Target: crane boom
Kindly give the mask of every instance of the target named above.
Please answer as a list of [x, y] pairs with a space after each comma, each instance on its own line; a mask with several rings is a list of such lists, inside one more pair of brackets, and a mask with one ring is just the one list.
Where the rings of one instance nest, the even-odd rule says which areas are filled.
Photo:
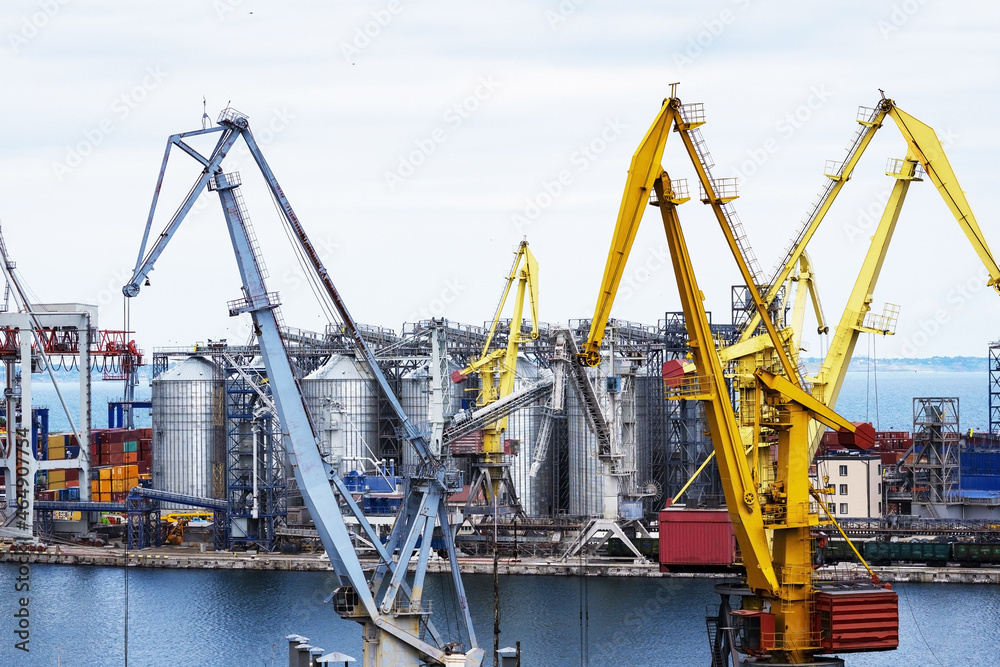
[[[768, 284], [768, 289], [763, 302], [768, 305], [775, 299], [782, 285], [787, 281], [800, 257], [832, 206], [844, 185], [849, 181], [858, 162], [888, 113], [889, 107], [884, 100], [873, 108], [863, 108], [859, 113], [857, 121], [859, 125], [848, 147], [848, 155], [844, 161], [832, 163], [826, 174], [828, 179], [816, 201], [807, 213], [798, 231], [789, 245], [783, 261], [780, 261]], [[741, 333], [740, 340], [745, 340], [754, 334], [760, 321], [760, 315], [754, 314]]]
[[[734, 211], [727, 204], [736, 197], [734, 193], [723, 192], [720, 182], [712, 176], [710, 158], [698, 128], [705, 122], [699, 105], [687, 110], [678, 98], [666, 98], [659, 112], [633, 155], [591, 326], [588, 337], [579, 356], [581, 363], [595, 367], [600, 361], [600, 349], [610, 312], [643, 212], [644, 203], [649, 199], [652, 183], [659, 175], [661, 159], [670, 128], [674, 128], [680, 135], [688, 155], [698, 175], [703, 193], [702, 201], [710, 206], [737, 261], [738, 267], [756, 307], [761, 311], [763, 306], [755, 260]], [[800, 384], [798, 368], [770, 318], [764, 318], [764, 326], [775, 347], [782, 370], [795, 384]]]
[[[484, 653], [477, 645], [448, 522], [444, 498], [457, 486], [453, 475], [430, 452], [426, 443], [406, 416], [315, 251], [253, 137], [247, 117], [233, 109], [225, 109], [216, 128], [176, 135], [169, 138], [134, 274], [122, 292], [133, 297], [200, 194], [207, 188], [218, 193], [243, 283], [243, 297], [229, 304], [230, 316], [248, 313], [253, 320], [280, 424], [290, 446], [290, 463], [341, 586], [331, 595], [337, 613], [364, 625], [364, 663], [366, 667], [437, 665], [478, 667]], [[378, 549], [380, 561], [370, 582], [361, 566], [340, 508], [343, 501], [370, 540], [375, 533], [332, 467], [321, 458], [314, 428], [280, 332], [277, 314], [278, 295], [267, 291], [262, 261], [239, 190], [239, 174], [223, 172], [223, 162], [234, 144], [242, 136], [277, 202], [283, 218], [331, 299], [403, 426], [404, 433], [421, 462], [409, 481], [407, 496], [386, 547]], [[465, 634], [458, 643], [470, 645], [466, 653], [454, 650], [454, 644], [445, 644], [421, 600], [433, 531], [438, 523], [449, 555], [458, 608], [463, 616]], [[145, 252], [171, 147], [177, 146], [205, 167], [184, 200], [149, 252]], [[218, 144], [207, 158], [183, 143], [183, 137], [220, 132]], [[406, 573], [411, 556], [418, 558], [415, 573], [409, 582]]]
[[698, 375], [691, 392], [686, 392], [685, 399], [703, 401], [728, 507], [747, 570], [748, 584], [753, 589], [777, 593], [779, 587], [766, 536], [760, 504], [757, 500], [757, 482], [741, 446], [741, 439], [725, 381], [722, 365], [715, 348], [703, 301], [676, 212], [676, 200], [669, 185], [669, 177], [664, 173], [662, 177], [655, 179], [653, 184], [663, 221], [689, 338], [689, 344]]
[[661, 158], [670, 129], [678, 115], [679, 100], [669, 98], [664, 100], [659, 112], [633, 155], [629, 169], [624, 192], [612, 241], [588, 338], [580, 354], [581, 362], [595, 367], [600, 361], [600, 349], [608, 319], [642, 215], [652, 189], [653, 180], [659, 175]]
[[910, 150], [932, 181], [988, 271], [990, 275], [989, 285], [1000, 292], [1000, 268], [993, 257], [975, 217], [946, 155], [943, 146], [932, 128], [892, 104], [889, 114], [896, 124], [907, 143]]
[[[854, 169], [867, 147], [887, 116], [893, 120], [908, 144], [908, 150], [913, 159], [920, 164], [932, 181], [991, 276], [987, 284], [1000, 292], [1000, 269], [995, 260], [948, 159], [943, 146], [932, 128], [899, 108], [893, 100], [883, 97], [874, 108], [860, 107], [857, 121], [860, 125], [848, 148], [846, 161], [833, 163], [826, 174], [828, 179], [820, 195], [804, 220], [802, 226], [790, 245], [783, 262], [779, 264], [771, 280], [764, 301], [769, 305], [793, 271], [796, 262], [821, 224], [843, 186], [850, 179]], [[740, 342], [753, 336], [760, 321], [756, 314], [748, 322], [740, 334]]]

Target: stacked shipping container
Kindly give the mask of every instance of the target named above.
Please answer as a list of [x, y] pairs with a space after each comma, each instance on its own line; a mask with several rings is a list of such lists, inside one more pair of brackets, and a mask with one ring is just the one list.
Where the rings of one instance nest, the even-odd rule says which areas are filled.
[[152, 428], [140, 429], [104, 429], [92, 431], [92, 442], [90, 448], [92, 468], [129, 464], [136, 464], [140, 474], [149, 474], [151, 469], [151, 454]]
[[91, 495], [94, 502], [123, 502], [131, 488], [140, 485], [140, 479], [150, 479], [152, 456], [152, 428], [140, 429], [105, 429], [92, 431], [91, 456]]
[[[90, 458], [91, 473], [90, 478], [91, 500], [97, 502], [123, 502], [129, 490], [149, 479], [152, 461], [152, 428], [135, 429], [99, 429], [91, 431]], [[47, 460], [67, 460], [67, 468], [39, 473], [39, 484], [38, 499], [43, 500], [71, 501], [80, 499], [80, 480], [80, 470], [71, 462], [79, 457], [80, 448], [76, 434], [49, 434], [47, 447], [42, 449]]]
[[96, 502], [123, 502], [131, 489], [139, 484], [138, 464], [126, 464], [118, 466], [105, 466], [92, 470], [92, 476], [97, 475], [91, 481], [91, 492], [92, 500]]
[[[57, 469], [39, 473], [37, 488], [42, 489], [38, 493], [39, 500], [55, 500], [66, 501], [79, 499], [80, 471], [74, 467], [68, 467], [64, 469]], [[80, 451], [78, 440], [75, 434], [49, 434], [47, 445], [43, 450], [43, 458], [49, 460], [67, 460], [67, 466], [74, 466], [70, 461], [79, 457]]]
[[[894, 466], [912, 445], [913, 441], [911, 434], [905, 431], [878, 431], [875, 433], [876, 441], [869, 453], [880, 455], [883, 466]], [[828, 430], [823, 434], [817, 456], [823, 456], [844, 449], [839, 443], [838, 432]]]

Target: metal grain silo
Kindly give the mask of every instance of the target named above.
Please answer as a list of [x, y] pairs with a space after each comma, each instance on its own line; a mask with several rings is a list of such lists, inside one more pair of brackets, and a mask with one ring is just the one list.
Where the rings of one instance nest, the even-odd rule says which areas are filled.
[[200, 497], [224, 497], [225, 482], [224, 471], [224, 455], [218, 451], [225, 444], [217, 442], [217, 426], [222, 424], [222, 383], [215, 379], [214, 365], [203, 357], [190, 357], [154, 378], [151, 389], [153, 438], [152, 443], [152, 479], [154, 488]]
[[301, 381], [302, 392], [316, 427], [322, 452], [341, 474], [360, 467], [360, 459], [377, 458], [379, 452], [378, 431], [378, 389], [369, 370], [352, 356], [334, 355], [329, 361]]
[[[598, 457], [597, 441], [580, 401], [574, 389], [568, 387], [566, 397], [566, 411], [568, 435], [568, 458], [569, 514], [580, 516], [601, 516], [603, 512], [602, 498], [603, 482], [601, 474], [601, 463]], [[607, 402], [606, 376], [610, 365], [606, 359], [596, 368], [588, 368], [587, 371], [591, 378], [603, 409]]]
[[[541, 420], [543, 405], [533, 405], [520, 409], [509, 415], [505, 439], [518, 442], [518, 455], [511, 457], [511, 476], [523, 509], [528, 516], [538, 516], [549, 513], [551, 502], [551, 470], [550, 463], [543, 467], [533, 479], [529, 474]], [[514, 391], [517, 392], [534, 384], [549, 371], [541, 369], [522, 354], [518, 354]]]
[[[404, 374], [402, 380], [399, 398], [404, 411], [411, 422], [420, 433], [430, 434], [432, 426], [432, 395], [430, 366], [429, 362]], [[466, 395], [466, 390], [469, 382], [455, 383], [451, 381], [450, 376], [453, 371], [461, 370], [460, 366], [448, 361], [444, 375], [444, 381], [447, 388], [444, 395], [443, 413], [446, 419], [452, 416], [461, 406], [461, 401]], [[417, 458], [413, 448], [403, 442], [402, 461], [404, 465], [417, 463]], [[474, 392], [468, 396], [475, 396]]]

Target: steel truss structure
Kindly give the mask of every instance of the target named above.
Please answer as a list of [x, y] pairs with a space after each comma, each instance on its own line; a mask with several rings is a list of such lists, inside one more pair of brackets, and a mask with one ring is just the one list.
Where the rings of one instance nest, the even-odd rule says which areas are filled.
[[[258, 345], [232, 345], [223, 340], [199, 346], [155, 349], [153, 355], [154, 376], [166, 370], [171, 363], [195, 355], [213, 359], [219, 384], [224, 388], [215, 445], [226, 453], [216, 459], [228, 461], [221, 480], [222, 494], [230, 500], [229, 512], [238, 528], [244, 519], [254, 522], [247, 504], [252, 496], [252, 443], [256, 428], [258, 435], [258, 493], [259, 505], [255, 533], [235, 540], [256, 543], [260, 549], [274, 550], [285, 523], [286, 507], [301, 504], [295, 481], [279, 463], [285, 456], [281, 443], [265, 434], [278, 428], [273, 417], [254, 417], [266, 403], [267, 390]], [[604, 346], [634, 366], [635, 444], [635, 477], [641, 485], [656, 488], [642, 507], [647, 518], [654, 517], [664, 497], [674, 497], [713, 450], [705, 429], [703, 411], [698, 401], [667, 401], [663, 396], [661, 370], [663, 362], [688, 355], [683, 313], [669, 312], [655, 325], [611, 319]], [[447, 359], [461, 368], [480, 356], [490, 323], [480, 326], [439, 319], [404, 324], [399, 335], [384, 327], [359, 324], [389, 382], [398, 392], [408, 374], [430, 363], [432, 355], [431, 333], [439, 331], [445, 343]], [[571, 491], [570, 472], [570, 441], [583, 435], [571, 431], [565, 414], [553, 415], [547, 457], [551, 464], [542, 470], [548, 499], [537, 514], [541, 517], [557, 516], [584, 522], [588, 517], [571, 511]], [[300, 380], [336, 355], [355, 356], [355, 342], [334, 325], [322, 333], [282, 326], [282, 336]], [[375, 458], [402, 462], [405, 442], [395, 415], [382, 397], [377, 403], [373, 418], [378, 437], [373, 446]], [[716, 466], [713, 460], [685, 492], [684, 502], [707, 507], [720, 506], [723, 499]], [[539, 369], [551, 370], [557, 325], [541, 322], [538, 339], [521, 344], [524, 356]], [[510, 319], [500, 321], [491, 347], [505, 347], [510, 329]], [[568, 327], [579, 342], [588, 334], [590, 319], [571, 320]], [[735, 330], [731, 325], [711, 325], [721, 342], [731, 341]], [[457, 456], [451, 463], [471, 481], [470, 460]], [[540, 410], [545, 396], [540, 396], [518, 410]], [[429, 392], [414, 405], [418, 411], [426, 411]], [[524, 320], [521, 326], [524, 336], [531, 332], [531, 322]]]

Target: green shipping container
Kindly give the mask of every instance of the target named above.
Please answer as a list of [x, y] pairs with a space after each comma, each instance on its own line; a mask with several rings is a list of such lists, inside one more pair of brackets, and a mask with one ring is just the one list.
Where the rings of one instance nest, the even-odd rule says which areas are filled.
[[132, 452], [136, 452], [138, 448], [138, 441], [126, 441], [124, 444], [124, 452], [127, 453]]

